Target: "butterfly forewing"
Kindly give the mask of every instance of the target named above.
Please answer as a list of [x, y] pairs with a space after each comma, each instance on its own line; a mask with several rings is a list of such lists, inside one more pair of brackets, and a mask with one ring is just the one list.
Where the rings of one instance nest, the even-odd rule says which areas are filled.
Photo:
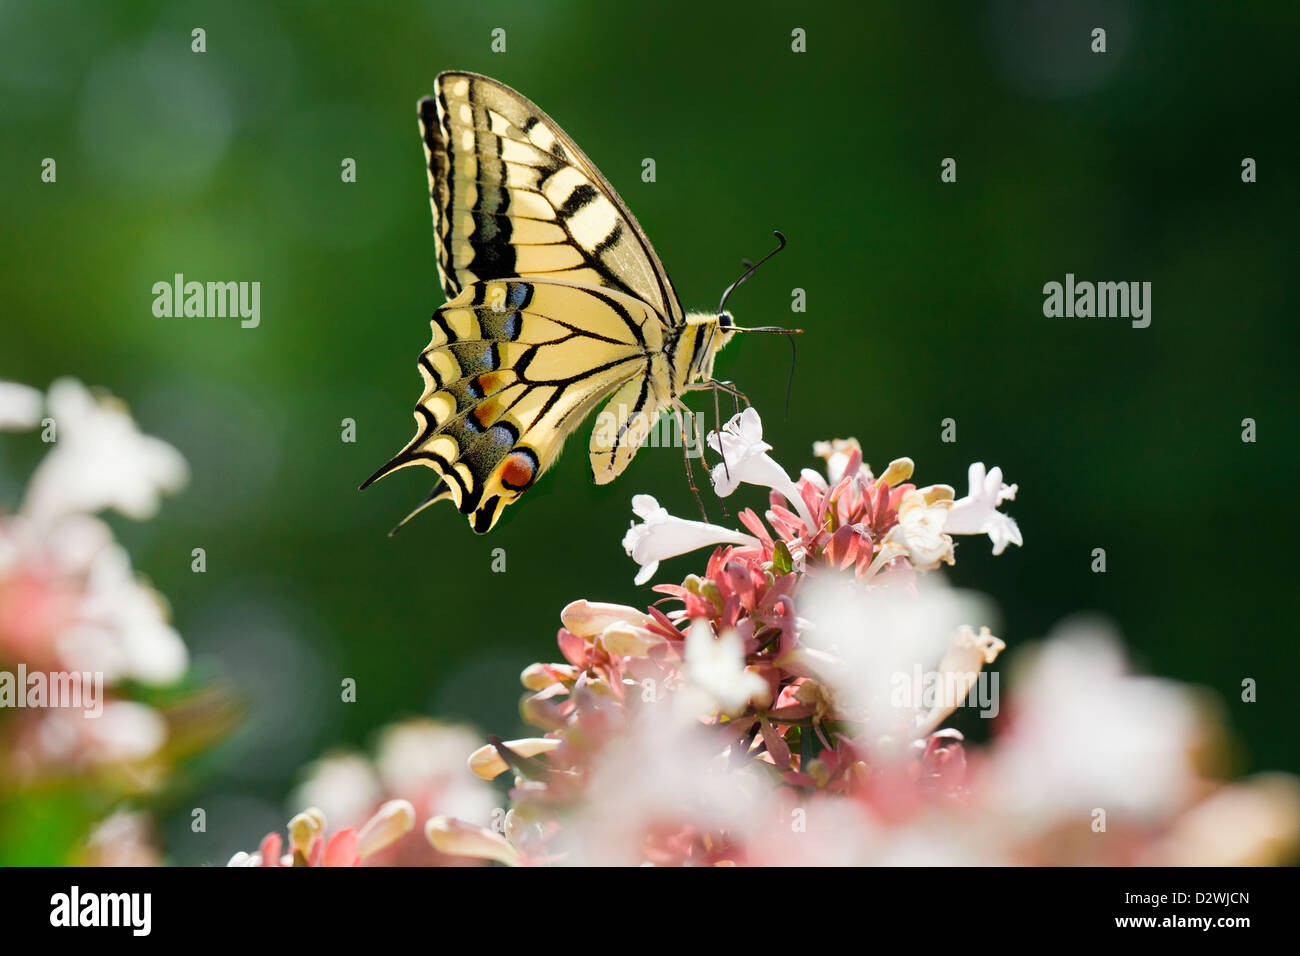
[[438, 76], [434, 96], [420, 100], [419, 111], [428, 164], [440, 274], [449, 299], [473, 282], [512, 277], [548, 277], [617, 290], [645, 301], [671, 325], [681, 324], [684, 316], [667, 274], [639, 225], [612, 187], [576, 145], [544, 112], [518, 93], [488, 77], [452, 71]]

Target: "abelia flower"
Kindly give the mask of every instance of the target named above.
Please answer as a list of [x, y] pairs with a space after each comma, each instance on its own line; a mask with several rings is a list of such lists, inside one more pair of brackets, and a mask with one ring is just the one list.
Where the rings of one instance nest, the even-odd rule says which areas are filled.
[[279, 833], [272, 832], [263, 839], [256, 852], [237, 852], [226, 865], [234, 867], [307, 867], [314, 866], [337, 867], [357, 866], [401, 837], [414, 826], [415, 810], [407, 800], [394, 800], [383, 804], [359, 832], [349, 826], [326, 838], [326, 819], [319, 809], [309, 808], [293, 818], [288, 825], [289, 841], [287, 852], [282, 854], [283, 841]]
[[641, 567], [634, 582], [639, 585], [648, 582], [657, 571], [660, 561], [708, 546], [722, 543], [745, 544], [757, 543], [751, 537], [735, 531], [703, 522], [678, 518], [671, 515], [650, 495], [638, 495], [633, 498], [633, 511], [644, 523], [632, 525], [623, 540], [623, 548]]
[[982, 461], [970, 465], [968, 474], [969, 494], [954, 502], [948, 513], [944, 531], [949, 534], [987, 534], [992, 542], [994, 555], [1002, 554], [1008, 544], [1023, 545], [1021, 534], [1015, 520], [997, 510], [1002, 501], [1014, 500], [1018, 489], [1016, 485], [1003, 484], [1001, 469], [996, 467], [986, 472]]
[[[540, 733], [508, 740], [493, 737], [467, 755], [471, 775], [509, 783], [509, 811], [489, 822], [438, 812], [421, 827], [426, 843], [442, 855], [509, 865], [854, 865], [1278, 861], [1300, 842], [1300, 784], [1290, 777], [1222, 787], [1202, 776], [1194, 758], [1214, 736], [1192, 696], [1174, 686], [1130, 675], [1116, 646], [1096, 633], [1052, 638], [998, 720], [988, 746], [973, 747], [948, 721], [1006, 647], [981, 621], [990, 611], [980, 598], [948, 587], [931, 571], [955, 561], [953, 534], [989, 534], [996, 554], [1021, 538], [1014, 522], [996, 509], [1016, 494], [996, 469], [971, 466], [969, 494], [958, 501], [949, 485], [916, 486], [912, 459], [897, 458], [876, 478], [853, 439], [814, 446], [827, 463], [827, 476], [804, 470], [795, 482], [771, 456], [757, 414], [747, 409], [712, 439], [723, 460], [711, 472], [719, 496], [750, 483], [768, 488], [767, 508], [738, 512], [743, 531], [673, 517], [648, 495], [633, 500], [639, 519], [623, 542], [648, 582], [663, 558], [710, 548], [702, 568], [678, 584], [659, 583], [649, 608], [579, 599], [560, 611], [559, 661], [525, 668], [522, 714]], [[366, 851], [365, 834], [323, 842], [324, 822], [310, 815], [290, 828], [294, 852], [282, 858], [276, 841], [249, 859], [353, 862]], [[1088, 839], [1091, 807], [1112, 807], [1114, 826], [1106, 840]], [[944, 693], [933, 700], [891, 690], [914, 690], [931, 678]], [[397, 820], [371, 828], [377, 839], [406, 825]], [[1219, 826], [1244, 835], [1237, 843], [1214, 837]], [[1252, 829], [1241, 821], [1251, 813], [1268, 820]]]

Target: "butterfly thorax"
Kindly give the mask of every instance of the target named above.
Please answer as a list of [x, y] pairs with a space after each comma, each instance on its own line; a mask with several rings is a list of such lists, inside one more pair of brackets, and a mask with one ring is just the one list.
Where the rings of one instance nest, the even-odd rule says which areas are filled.
[[687, 385], [712, 380], [715, 357], [735, 333], [729, 329], [732, 324], [730, 315], [713, 313], [692, 313], [687, 315], [676, 342], [672, 343], [675, 392], [681, 393]]

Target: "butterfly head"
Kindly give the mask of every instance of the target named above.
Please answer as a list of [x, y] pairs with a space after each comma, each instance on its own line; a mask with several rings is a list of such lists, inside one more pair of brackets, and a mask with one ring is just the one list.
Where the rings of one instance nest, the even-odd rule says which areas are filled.
[[724, 310], [717, 314], [716, 319], [717, 332], [715, 336], [717, 340], [715, 351], [726, 345], [738, 329], [732, 314]]

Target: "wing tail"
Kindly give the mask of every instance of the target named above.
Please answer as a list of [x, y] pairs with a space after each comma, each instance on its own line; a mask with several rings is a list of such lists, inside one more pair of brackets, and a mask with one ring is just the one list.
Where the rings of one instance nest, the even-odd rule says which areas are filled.
[[647, 374], [647, 335], [653, 338], [659, 327], [650, 308], [618, 293], [557, 282], [515, 279], [473, 284], [433, 314], [433, 340], [418, 362], [426, 387], [415, 409], [417, 433], [405, 448], [367, 480], [362, 487], [401, 468], [420, 463], [435, 470], [443, 481], [415, 513], [437, 500], [451, 499], [478, 534], [491, 530], [505, 507], [518, 499], [557, 458], [564, 440], [602, 400], [630, 379]]

